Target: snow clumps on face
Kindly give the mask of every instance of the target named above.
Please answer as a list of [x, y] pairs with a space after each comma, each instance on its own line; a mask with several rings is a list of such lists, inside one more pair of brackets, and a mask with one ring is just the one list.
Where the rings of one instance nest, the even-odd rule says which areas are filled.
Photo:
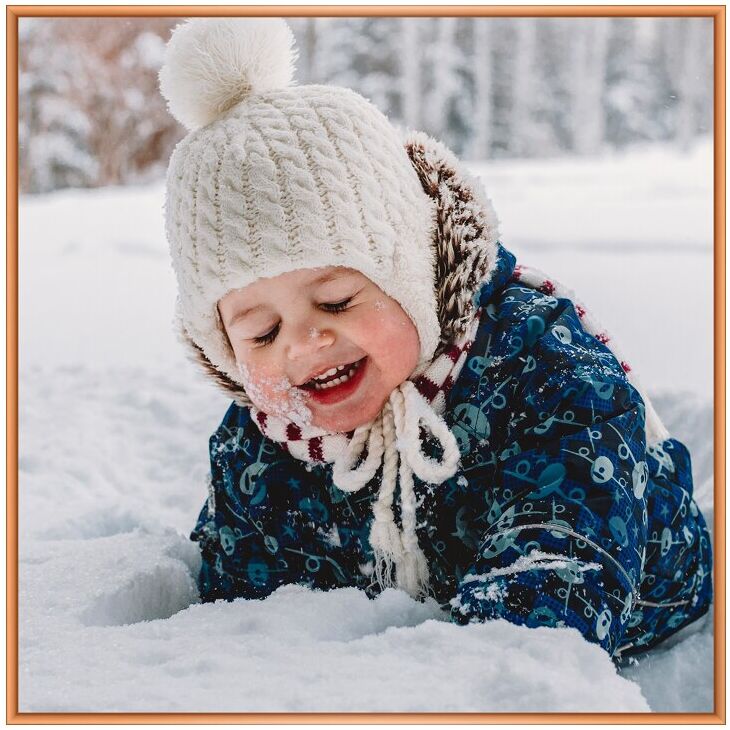
[[284, 376], [274, 377], [260, 371], [253, 371], [243, 363], [239, 362], [238, 367], [246, 392], [256, 406], [269, 415], [291, 421], [300, 427], [310, 425], [312, 421], [312, 413], [306, 403], [310, 396], [305, 390], [295, 386]]
[[285, 21], [279, 18], [201, 18], [188, 21], [176, 27], [166, 49], [164, 64], [159, 74], [160, 90], [167, 102], [170, 113], [190, 131], [209, 124], [249, 96], [288, 86], [291, 82], [297, 54], [294, 48], [294, 36]]

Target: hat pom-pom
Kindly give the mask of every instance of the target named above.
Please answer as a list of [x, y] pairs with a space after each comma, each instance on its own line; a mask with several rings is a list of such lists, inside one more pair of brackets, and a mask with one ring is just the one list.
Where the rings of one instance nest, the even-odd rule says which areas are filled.
[[192, 130], [210, 123], [250, 95], [288, 86], [292, 80], [296, 58], [293, 33], [284, 20], [277, 18], [219, 18], [190, 20], [176, 27], [166, 49], [164, 63], [159, 75], [161, 93], [167, 101], [170, 113], [187, 128]]

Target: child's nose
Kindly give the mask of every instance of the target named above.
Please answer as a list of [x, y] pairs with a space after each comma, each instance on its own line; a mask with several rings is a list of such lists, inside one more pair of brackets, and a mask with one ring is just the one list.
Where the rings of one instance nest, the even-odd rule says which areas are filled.
[[331, 330], [325, 329], [320, 329], [315, 326], [311, 325], [299, 328], [292, 335], [287, 347], [287, 355], [290, 360], [297, 360], [309, 356], [316, 353], [320, 350], [333, 344], [335, 338]]

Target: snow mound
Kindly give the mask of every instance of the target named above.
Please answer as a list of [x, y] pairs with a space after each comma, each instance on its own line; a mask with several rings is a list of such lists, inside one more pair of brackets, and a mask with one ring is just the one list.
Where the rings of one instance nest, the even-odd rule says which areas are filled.
[[195, 579], [200, 565], [200, 557], [196, 546], [172, 531], [156, 535], [148, 535], [136, 528], [130, 533], [94, 539], [29, 541], [21, 552], [20, 561], [23, 578], [20, 588], [20, 600], [30, 621], [37, 617], [38, 611], [46, 619], [58, 611], [59, 626], [78, 630], [79, 625], [123, 625], [169, 617], [199, 600]]
[[[621, 670], [621, 674], [626, 678], [639, 682], [645, 697], [655, 711], [670, 712], [709, 712], [713, 707], [713, 661], [714, 645], [712, 631], [714, 607], [709, 613], [653, 651], [637, 658], [632, 665]], [[673, 691], [667, 692], [667, 687], [671, 687]]]
[[713, 429], [714, 409], [712, 401], [690, 392], [672, 393], [664, 390], [651, 397], [657, 411], [672, 435], [676, 435], [687, 447], [691, 456], [694, 486], [694, 497], [703, 513], [712, 534], [714, 473], [714, 454]]
[[444, 711], [649, 711], [638, 685], [620, 676], [601, 648], [587, 643], [575, 629], [528, 629], [500, 621], [463, 627], [451, 624], [435, 602], [418, 603], [404, 593], [390, 589], [373, 601], [352, 587], [325, 592], [285, 585], [265, 600], [200, 605], [190, 577], [196, 561], [180, 536], [148, 534], [136, 533], [76, 542], [72, 548], [63, 542], [37, 541], [23, 557], [24, 588], [21, 592], [21, 612], [26, 616], [20, 640], [24, 664], [20, 692], [23, 711], [158, 711], [165, 712]]
[[197, 588], [188, 570], [177, 562], [170, 565], [158, 565], [148, 572], [138, 573], [116, 590], [100, 596], [94, 604], [82, 614], [82, 621], [88, 625], [126, 625], [138, 622], [167, 618], [182, 610], [198, 600]]

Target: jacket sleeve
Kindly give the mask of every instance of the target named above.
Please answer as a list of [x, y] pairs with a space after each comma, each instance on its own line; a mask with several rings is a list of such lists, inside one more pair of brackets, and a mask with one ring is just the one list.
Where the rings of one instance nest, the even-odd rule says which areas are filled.
[[240, 597], [249, 598], [264, 598], [270, 591], [264, 589], [261, 573], [266, 570], [265, 564], [256, 557], [250, 538], [253, 531], [244, 505], [233, 497], [233, 484], [237, 482], [237, 474], [246, 468], [241, 445], [247, 436], [244, 427], [248, 415], [233, 403], [216, 432], [211, 436], [209, 444], [210, 462], [210, 472], [207, 478], [208, 498], [202, 508], [190, 538], [199, 544], [202, 561], [198, 579], [198, 588], [202, 602], [209, 602], [221, 599], [230, 601]]
[[209, 492], [209, 497], [201, 510], [195, 527], [189, 538], [199, 544], [202, 562], [198, 578], [198, 589], [202, 602], [210, 602], [219, 599], [233, 600], [236, 596], [236, 587], [228, 574], [223, 570], [222, 559], [221, 529], [220, 518], [216, 518], [212, 474], [208, 474], [207, 481]]
[[[459, 581], [451, 612], [452, 620], [460, 624], [500, 617], [524, 626], [571, 626], [612, 654], [619, 645], [635, 602], [645, 556], [647, 521], [644, 491], [648, 477], [645, 459], [644, 405], [637, 390], [628, 382], [622, 367], [606, 346], [584, 331], [570, 301], [550, 298], [552, 306], [542, 308], [523, 302], [531, 314], [521, 318], [523, 328], [509, 334], [511, 367], [503, 371], [502, 393], [510, 392], [508, 421], [505, 417], [504, 438], [484, 449], [494, 467], [485, 471], [487, 511], [475, 559]], [[495, 398], [489, 407], [506, 407]]]

